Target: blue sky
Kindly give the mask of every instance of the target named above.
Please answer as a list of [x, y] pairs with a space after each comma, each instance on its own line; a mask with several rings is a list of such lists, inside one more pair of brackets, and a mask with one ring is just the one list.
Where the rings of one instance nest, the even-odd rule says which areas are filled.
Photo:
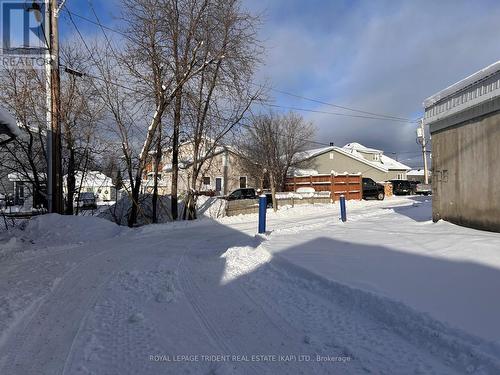
[[[260, 36], [268, 50], [256, 77], [255, 82], [269, 82], [274, 88], [336, 104], [408, 118], [421, 116], [422, 102], [425, 98], [472, 73], [500, 59], [500, 44], [497, 39], [500, 32], [500, 2], [491, 0], [465, 1], [456, 0], [418, 1], [367, 0], [363, 1], [277, 0], [244, 0], [243, 5], [253, 12], [264, 14]], [[325, 114], [302, 112], [305, 118], [315, 123], [318, 128], [317, 139], [323, 142], [334, 142], [337, 146], [353, 141], [385, 150], [387, 154], [398, 152], [399, 159], [415, 166], [422, 165], [414, 138], [415, 125], [395, 122], [343, 117]], [[276, 104], [320, 111], [350, 113], [327, 106], [272, 92]], [[118, 25], [115, 16], [119, 14], [119, 0], [100, 1], [92, 0], [102, 22], [113, 27]], [[94, 18], [86, 0], [67, 0], [67, 6], [77, 13]], [[84, 21], [75, 19], [87, 38], [100, 35], [100, 29]], [[75, 32], [63, 17], [61, 24], [63, 38]]]

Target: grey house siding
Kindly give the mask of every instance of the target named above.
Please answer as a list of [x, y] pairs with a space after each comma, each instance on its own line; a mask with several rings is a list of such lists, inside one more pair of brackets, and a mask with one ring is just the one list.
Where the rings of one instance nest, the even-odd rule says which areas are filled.
[[500, 156], [500, 114], [496, 113], [491, 115], [478, 118], [432, 133], [433, 145], [433, 217], [435, 221], [442, 219], [461, 225], [492, 231], [500, 231], [500, 168], [499, 164]]
[[[391, 171], [387, 172], [377, 169], [362, 162], [345, 155], [335, 150], [333, 150], [314, 157], [305, 161], [298, 166], [301, 168], [317, 170], [319, 174], [330, 174], [332, 170], [339, 174], [344, 172], [355, 173], [361, 173], [363, 177], [371, 178], [376, 181], [384, 181], [397, 178], [398, 173], [404, 173], [406, 179], [406, 171]], [[333, 153], [333, 159], [330, 158], [330, 153]]]

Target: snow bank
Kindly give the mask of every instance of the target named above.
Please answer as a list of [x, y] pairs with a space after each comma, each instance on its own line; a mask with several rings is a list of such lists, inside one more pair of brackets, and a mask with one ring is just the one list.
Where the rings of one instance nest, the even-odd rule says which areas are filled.
[[[124, 196], [114, 204], [110, 206], [103, 212], [98, 215], [100, 217], [118, 224], [121, 225], [127, 225], [128, 217], [132, 207], [132, 202], [129, 196]], [[153, 212], [152, 195], [150, 194], [144, 194], [139, 197], [139, 207], [137, 225], [146, 225], [152, 223]], [[157, 207], [158, 223], [164, 223], [172, 221], [171, 208], [171, 200], [169, 196], [159, 196]], [[183, 205], [181, 201], [178, 205], [178, 213], [182, 213]]]
[[[199, 196], [197, 200], [197, 212], [199, 218], [220, 218], [225, 216], [225, 212], [227, 201], [215, 197]], [[120, 225], [127, 225], [127, 220], [132, 206], [130, 198], [127, 196], [122, 198], [114, 204], [105, 209], [98, 216], [116, 223]], [[146, 225], [152, 223], [152, 214], [153, 210], [152, 195], [141, 195], [139, 199], [140, 203], [140, 207], [138, 215], [138, 225]], [[159, 196], [157, 208], [158, 212], [158, 223], [163, 223], [172, 222], [171, 207], [171, 201], [170, 196]], [[181, 217], [184, 209], [184, 203], [182, 199], [179, 199], [178, 206], [179, 217]]]
[[87, 216], [72, 216], [53, 214], [48, 214], [35, 217], [29, 222], [22, 236], [38, 243], [54, 245], [76, 243], [83, 243], [102, 240], [113, 237], [119, 234], [124, 229], [106, 220], [97, 217]]
[[[320, 198], [326, 198], [330, 197], [330, 192], [326, 191], [320, 191], [316, 192], [312, 187], [313, 191], [306, 191], [288, 192], [284, 192], [276, 193], [276, 199], [278, 200], [294, 198], [295, 199]], [[298, 188], [301, 189], [306, 189], [304, 188]]]
[[46, 214], [37, 216], [26, 222], [26, 225], [20, 226], [1, 233], [0, 238], [0, 258], [14, 254], [18, 256], [28, 255], [34, 252], [40, 252], [42, 248], [48, 251], [53, 249], [62, 247], [67, 248], [78, 246], [83, 244], [112, 238], [120, 234], [126, 228], [121, 228], [115, 224], [103, 219], [93, 216], [76, 216], [53, 214]]

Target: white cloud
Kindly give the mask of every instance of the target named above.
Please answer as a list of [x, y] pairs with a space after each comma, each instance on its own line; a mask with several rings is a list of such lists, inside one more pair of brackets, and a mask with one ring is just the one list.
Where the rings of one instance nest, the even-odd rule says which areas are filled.
[[[267, 76], [276, 88], [338, 104], [405, 117], [416, 117], [422, 109], [421, 102], [428, 96], [493, 62], [500, 59], [500, 44], [497, 39], [500, 29], [500, 3], [491, 1], [415, 1], [397, 2], [380, 0], [351, 4], [338, 2], [334, 5], [322, 2], [252, 2], [252, 9], [267, 10], [267, 22], [262, 33], [268, 47], [266, 62], [259, 74], [259, 80]], [[419, 151], [415, 141], [415, 129], [413, 125], [303, 113], [305, 117], [314, 121], [319, 127], [319, 138], [340, 144], [356, 141], [391, 151]], [[337, 112], [334, 108], [279, 96], [278, 103]]]

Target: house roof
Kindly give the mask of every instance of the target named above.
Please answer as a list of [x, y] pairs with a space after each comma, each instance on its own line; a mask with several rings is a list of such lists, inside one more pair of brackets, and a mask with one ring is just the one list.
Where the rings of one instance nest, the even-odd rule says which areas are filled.
[[[75, 178], [77, 186], [81, 185], [87, 187], [93, 187], [97, 188], [109, 186], [114, 186], [111, 178], [107, 176], [103, 173], [98, 171], [86, 171], [88, 172], [77, 171], [75, 174]], [[63, 180], [67, 180], [67, 175], [65, 175]], [[83, 176], [83, 181], [81, 180]]]
[[[407, 176], [424, 176], [424, 169], [414, 169], [407, 172]], [[428, 171], [429, 175], [431, 174], [431, 171]]]
[[457, 82], [444, 89], [433, 95], [424, 100], [423, 104], [424, 108], [428, 108], [435, 104], [439, 101], [478, 82], [500, 71], [500, 61], [498, 61], [480, 70]]
[[307, 150], [300, 152], [296, 155], [296, 159], [297, 161], [301, 161], [306, 160], [324, 153], [329, 152], [335, 149], [335, 146], [329, 146], [327, 147], [319, 148]]
[[383, 154], [384, 151], [366, 147], [358, 143], [354, 142], [355, 143], [350, 143], [344, 146], [343, 149], [349, 150], [350, 153], [355, 154], [360, 151], [367, 153], [377, 153], [381, 155], [379, 161], [367, 161], [373, 164], [380, 165], [385, 169], [390, 170], [410, 170], [410, 167], [391, 158]]
[[365, 147], [365, 146], [361, 144], [356, 142], [351, 142], [353, 143], [349, 143], [342, 147], [345, 149], [352, 149], [365, 152], [366, 153], [379, 153], [383, 152], [381, 150]]
[[[387, 156], [383, 155], [383, 151], [366, 147], [361, 144], [356, 142], [352, 142], [341, 148], [336, 146], [332, 146], [308, 150], [299, 153], [297, 157], [299, 161], [311, 159], [312, 158], [331, 151], [335, 151], [381, 171], [386, 172], [390, 170], [410, 170], [411, 168]], [[358, 150], [367, 153], [379, 153], [381, 156], [379, 161], [371, 161], [364, 158], [362, 154]]]

